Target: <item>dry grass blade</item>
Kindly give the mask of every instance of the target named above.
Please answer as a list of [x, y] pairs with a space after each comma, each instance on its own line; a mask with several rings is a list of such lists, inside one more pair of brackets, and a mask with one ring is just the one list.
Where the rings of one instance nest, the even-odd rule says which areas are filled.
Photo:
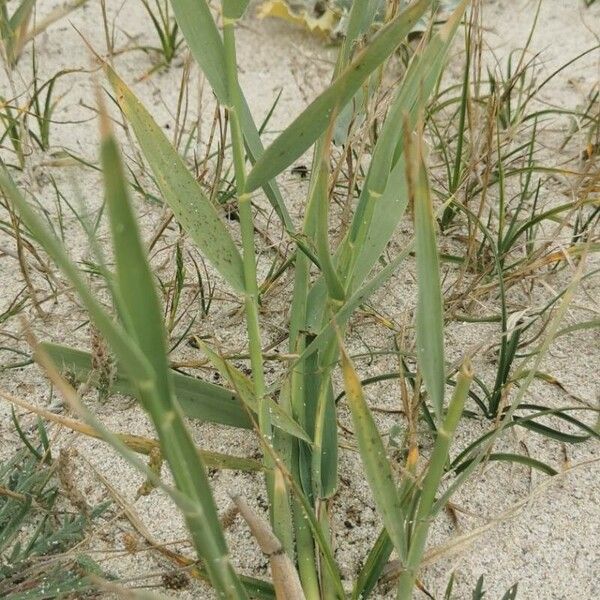
[[[49, 421], [86, 436], [98, 439], [104, 439], [103, 433], [84, 422], [57, 414], [34, 405], [0, 388], [0, 396], [12, 404], [35, 414]], [[199, 455], [208, 466], [213, 468], [241, 470], [250, 472], [263, 470], [262, 465], [256, 460], [198, 449]], [[158, 440], [152, 438], [124, 433], [115, 432], [111, 433], [127, 447], [139, 454], [149, 455], [156, 450], [160, 450], [160, 444]]]
[[267, 521], [253, 511], [242, 496], [238, 494], [229, 494], [240, 513], [248, 525], [261, 549], [270, 562], [273, 583], [277, 600], [306, 600], [297, 572], [291, 559], [285, 552], [279, 540], [272, 531]]

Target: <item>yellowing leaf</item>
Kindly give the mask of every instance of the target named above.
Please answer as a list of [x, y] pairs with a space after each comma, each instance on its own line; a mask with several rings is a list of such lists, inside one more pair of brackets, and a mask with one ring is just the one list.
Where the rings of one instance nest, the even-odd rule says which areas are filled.
[[326, 8], [320, 16], [312, 15], [310, 10], [302, 5], [294, 4], [291, 5], [283, 0], [268, 0], [260, 5], [258, 12], [259, 18], [272, 17], [277, 17], [307, 28], [309, 31], [325, 35], [329, 35], [333, 31], [339, 20], [340, 16], [338, 13], [330, 8]]

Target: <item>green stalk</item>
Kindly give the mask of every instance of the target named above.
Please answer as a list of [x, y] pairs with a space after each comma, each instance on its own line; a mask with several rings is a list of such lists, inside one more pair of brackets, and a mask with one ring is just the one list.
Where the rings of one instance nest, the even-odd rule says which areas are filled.
[[[320, 588], [315, 559], [315, 548], [312, 533], [307, 521], [304, 510], [300, 501], [294, 497], [292, 502], [295, 533], [297, 564], [302, 586], [307, 600], [320, 600]], [[293, 457], [294, 470], [293, 475], [297, 482], [299, 480], [297, 451]]]
[[[337, 453], [335, 449], [338, 437], [326, 434], [337, 427], [335, 411], [330, 409], [331, 376], [336, 356], [337, 344], [333, 343], [318, 358], [318, 390], [316, 406], [314, 414], [314, 431], [311, 467], [313, 488], [315, 492], [315, 505], [317, 516], [323, 530], [330, 536], [328, 512], [328, 499], [334, 494], [337, 484]], [[317, 173], [312, 195], [309, 200], [309, 204], [315, 204], [316, 220], [315, 242], [322, 272], [327, 286], [327, 300], [332, 313], [335, 314], [344, 303], [345, 292], [338, 275], [329, 247], [328, 223], [329, 217], [328, 177], [329, 169], [329, 152], [331, 137], [336, 118], [337, 110], [330, 116], [330, 123], [326, 134], [318, 141], [315, 162]], [[321, 570], [321, 590], [323, 600], [336, 599], [335, 584], [327, 571]]]
[[[301, 581], [307, 600], [320, 600], [320, 588], [315, 555], [315, 544], [300, 501], [294, 497], [293, 504], [297, 562]], [[289, 325], [289, 349], [291, 353], [302, 354], [306, 346], [306, 335], [302, 332], [305, 328], [307, 309], [307, 300], [310, 281], [309, 275], [310, 261], [306, 254], [297, 251], [295, 261], [294, 286]], [[308, 426], [305, 382], [306, 360], [298, 360], [291, 371], [290, 400], [293, 416], [311, 436], [312, 432]], [[292, 475], [298, 486], [302, 488], [304, 493], [310, 496], [312, 490], [303, 484], [300, 472], [302, 468], [300, 454], [303, 450], [301, 442], [295, 440], [292, 461]], [[305, 215], [303, 231], [306, 236], [313, 230], [313, 207], [309, 202]]]
[[[316, 204], [316, 245], [322, 273], [326, 283], [328, 304], [332, 313], [335, 314], [343, 304], [345, 299], [345, 292], [340, 280], [330, 251], [328, 233], [329, 205], [328, 190], [329, 150], [337, 112], [331, 115], [329, 126], [325, 135], [318, 143], [318, 154], [315, 160], [318, 171], [316, 177], [313, 196], [309, 199]], [[323, 475], [324, 459], [324, 443], [329, 442], [329, 450], [331, 451], [331, 440], [325, 440], [327, 425], [331, 426], [331, 417], [333, 417], [333, 426], [336, 427], [335, 414], [327, 411], [330, 399], [330, 385], [333, 365], [337, 356], [337, 344], [333, 340], [330, 345], [319, 357], [318, 363], [319, 367], [318, 373], [319, 383], [314, 423], [314, 442], [312, 458], [312, 467], [313, 487], [318, 499], [323, 501], [333, 493], [336, 484], [331, 485], [332, 473], [325, 471], [328, 484], [324, 485]], [[337, 469], [332, 467], [333, 479], [337, 479]]]
[[[266, 391], [259, 319], [259, 294], [256, 267], [256, 251], [254, 237], [254, 228], [251, 199], [251, 194], [246, 192], [245, 150], [244, 139], [240, 119], [243, 101], [238, 79], [234, 24], [243, 12], [244, 8], [225, 1], [223, 5], [224, 17], [223, 39], [225, 54], [225, 62], [229, 102], [230, 127], [236, 184], [239, 196], [238, 207], [242, 239], [242, 253], [245, 290], [244, 294], [250, 358], [254, 391], [256, 398], [259, 430], [268, 445], [272, 447], [274, 440], [270, 409], [266, 400]], [[292, 520], [287, 490], [285, 484], [275, 485], [274, 470], [275, 464], [267, 452], [264, 461], [267, 471], [265, 477], [273, 529], [288, 554], [293, 557], [292, 534]], [[285, 455], [290, 455], [288, 448], [291, 442], [287, 436], [278, 435], [277, 444]]]
[[[327, 239], [327, 177], [325, 140], [322, 136], [316, 143], [313, 157], [311, 181], [302, 231], [305, 239], [317, 241], [320, 262], [325, 257], [325, 268], [331, 289], [343, 294], [343, 289], [339, 285], [331, 259]], [[315, 444], [311, 449], [310, 483], [304, 482], [301, 476], [303, 466], [300, 455], [302, 448], [298, 448], [292, 471], [297, 482], [309, 497], [313, 497], [313, 491], [321, 489], [321, 459], [320, 446], [316, 440], [313, 405], [316, 401], [306, 393], [305, 375], [307, 371], [307, 364], [305, 360], [299, 360], [294, 366], [291, 375], [291, 404], [294, 416], [315, 440]], [[294, 289], [291, 309], [289, 347], [291, 352], [301, 354], [306, 346], [306, 321], [310, 283], [310, 261], [305, 253], [296, 253]], [[303, 587], [308, 598], [322, 599], [315, 553], [315, 545], [305, 521], [305, 517], [300, 506], [295, 506], [296, 546], [298, 565]], [[331, 118], [328, 130], [331, 130], [335, 118]], [[323, 209], [325, 213], [325, 226], [323, 222]]]
[[473, 374], [469, 361], [465, 361], [462, 366], [457, 378], [456, 386], [443, 423], [438, 429], [434, 448], [423, 484], [416, 514], [415, 523], [405, 564], [398, 583], [397, 594], [398, 600], [410, 600], [417, 576], [417, 572], [423, 555], [431, 522], [436, 493], [443, 475], [449, 452], [450, 445], [461, 417], [472, 379]]
[[226, 63], [226, 71], [230, 102], [229, 113], [236, 184], [239, 195], [239, 213], [242, 241], [243, 268], [245, 285], [245, 302], [246, 316], [249, 339], [249, 351], [252, 370], [252, 377], [257, 401], [259, 425], [262, 434], [271, 442], [271, 425], [270, 414], [264, 401], [266, 390], [264, 375], [261, 338], [258, 316], [258, 282], [257, 284], [254, 233], [254, 227], [250, 194], [245, 193], [245, 154], [243, 138], [239, 118], [239, 108], [241, 100], [238, 82], [234, 27], [235, 19], [227, 18], [224, 4], [225, 23], [223, 31]]
[[[330, 571], [322, 567], [321, 572], [321, 600], [341, 600], [339, 595], [337, 592], [336, 583]], [[322, 530], [331, 538], [331, 529], [329, 515], [329, 499], [317, 499], [316, 506], [317, 518]]]
[[[315, 188], [315, 201], [317, 205], [316, 244], [318, 256], [322, 272], [327, 286], [329, 299], [333, 310], [342, 305], [345, 297], [345, 293], [334, 264], [329, 245], [328, 224], [329, 213], [328, 183], [329, 161], [328, 152], [324, 151], [319, 159], [318, 173]], [[328, 149], [330, 143], [329, 139], [324, 143]], [[335, 124], [335, 118], [332, 116], [331, 125]]]
[[465, 51], [466, 55], [466, 61], [464, 69], [463, 83], [460, 106], [457, 146], [453, 175], [450, 184], [450, 193], [454, 195], [459, 185], [462, 163], [462, 158], [464, 139], [467, 108], [469, 100], [469, 91], [471, 62], [472, 30], [473, 25], [471, 21], [466, 31], [466, 47]]

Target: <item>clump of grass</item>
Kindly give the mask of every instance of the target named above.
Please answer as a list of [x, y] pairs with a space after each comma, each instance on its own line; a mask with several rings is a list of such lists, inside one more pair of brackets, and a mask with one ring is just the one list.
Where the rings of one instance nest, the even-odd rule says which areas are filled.
[[13, 410], [13, 424], [24, 445], [0, 463], [0, 596], [17, 600], [32, 600], [61, 597], [71, 594], [84, 593], [93, 598], [95, 589], [90, 576], [106, 576], [100, 566], [83, 552], [76, 550], [76, 546], [83, 540], [91, 524], [108, 508], [106, 503], [73, 514], [59, 506], [66, 501], [59, 484], [60, 472], [66, 473], [69, 467], [53, 457], [46, 430], [41, 420], [37, 421], [34, 436], [29, 436], [25, 433]]
[[[87, 422], [87, 434], [102, 436], [155, 486], [170, 494], [184, 517], [205, 576], [223, 598], [366, 598], [372, 593], [393, 551], [398, 556], [397, 598], [407, 600], [419, 584], [420, 570], [431, 524], [469, 475], [486, 459], [519, 461], [550, 474], [554, 472], [534, 459], [492, 452], [496, 440], [509, 427], [535, 420], [516, 414], [581, 277], [591, 240], [582, 240], [577, 250], [581, 259], [573, 281], [549, 304], [556, 307], [530, 357], [510, 373], [527, 323], [509, 323], [505, 292], [513, 249], [542, 218], [535, 205], [525, 223], [508, 218], [502, 189], [506, 171], [502, 144], [490, 145], [489, 164], [501, 192], [498, 222], [486, 219], [456, 197], [486, 198], [468, 172], [467, 143], [469, 67], [455, 105], [459, 118], [458, 145], [446, 162], [448, 174], [441, 211], [436, 209], [425, 140], [436, 125], [430, 103], [469, 2], [462, 0], [445, 23], [425, 33], [370, 140], [370, 161], [342, 181], [343, 165], [361, 162], [351, 134], [341, 150], [332, 143], [344, 109], [356, 106], [355, 124], [369, 123], [368, 102], [359, 101], [367, 86], [381, 85], [380, 73], [390, 56], [434, 3], [422, 0], [394, 13], [376, 34], [364, 41], [377, 2], [353, 3], [330, 85], [265, 149], [239, 83], [236, 53], [236, 26], [247, 6], [224, 0], [222, 34], [205, 1], [172, 0], [175, 19], [225, 114], [216, 171], [224, 174], [225, 145], [233, 165], [233, 177], [224, 195], [234, 208], [241, 241], [238, 245], [218, 209], [220, 177], [207, 193], [188, 166], [143, 105], [110, 65], [101, 63], [123, 115], [131, 127], [161, 195], [176, 221], [243, 304], [250, 368], [246, 373], [205, 340], [195, 339], [208, 361], [228, 384], [222, 387], [171, 370], [168, 337], [175, 330], [187, 276], [181, 247], [175, 246], [175, 275], [161, 286], [168, 303], [163, 308], [132, 207], [128, 180], [106, 110], [100, 105], [101, 159], [114, 260], [113, 274], [99, 255], [94, 269], [104, 275], [115, 317], [100, 304], [59, 240], [46, 226], [5, 170], [0, 183], [12, 209], [70, 281], [116, 361], [110, 387], [134, 394], [154, 423], [161, 454], [173, 473], [174, 487], [168, 486], [132, 452], [143, 452], [140, 440], [110, 432], [90, 413], [59, 371], [69, 372], [90, 385], [99, 385], [102, 375], [91, 355], [49, 343], [36, 346], [36, 356], [73, 409]], [[414, 348], [401, 362], [406, 438], [401, 451], [391, 458], [364, 392], [368, 382], [362, 382], [347, 349], [350, 320], [413, 254], [416, 262], [417, 300], [413, 322]], [[499, 367], [491, 391], [476, 377], [468, 351], [451, 366], [445, 358], [445, 314], [437, 236], [465, 215], [472, 233], [462, 275], [479, 269], [492, 277], [501, 297]], [[342, 401], [351, 413], [354, 438], [382, 527], [354, 581], [344, 583], [336, 560], [330, 515], [338, 490], [339, 470], [338, 413]], [[272, 564], [270, 583], [240, 575], [231, 558], [210, 486], [207, 465], [263, 472], [269, 505], [269, 523], [252, 514], [239, 496], [235, 501]], [[286, 273], [294, 281], [286, 334], [288, 351], [278, 381], [268, 382], [261, 305], [272, 282]], [[187, 429], [184, 416], [254, 431], [262, 451], [262, 462], [198, 452]], [[262, 188], [294, 250], [270, 271], [267, 287], [259, 282], [256, 217], [253, 197]], [[294, 223], [276, 179], [310, 149], [313, 153], [302, 224]], [[454, 457], [453, 440], [471, 398], [496, 426]], [[524, 104], [513, 105], [495, 82], [489, 95], [494, 135], [524, 119]], [[328, 232], [338, 185], [347, 195], [346, 228], [335, 238]], [[406, 214], [412, 218], [413, 237], [396, 256], [387, 256], [386, 247]], [[533, 141], [524, 150], [526, 172], [519, 207], [533, 198]], [[421, 457], [422, 435], [433, 440], [431, 454]], [[597, 433], [567, 415], [566, 420], [584, 430], [583, 440]], [[467, 25], [468, 53], [476, 21], [473, 15]], [[473, 380], [484, 390], [484, 401], [472, 389]], [[512, 397], [507, 387], [516, 380], [521, 385]], [[338, 368], [345, 389], [336, 389]], [[417, 426], [421, 420], [429, 426], [423, 434]], [[519, 72], [515, 82], [528, 82]]]
[[156, 49], [160, 52], [164, 64], [168, 66], [176, 56], [183, 40], [180, 36], [178, 24], [171, 16], [170, 3], [166, 0], [155, 0], [151, 2], [148, 0], [140, 0], [144, 6], [151, 20], [160, 43], [160, 47]]
[[25, 166], [27, 157], [35, 146], [45, 153], [51, 146], [51, 126], [53, 122], [53, 114], [61, 98], [56, 98], [54, 94], [55, 85], [60, 78], [73, 72], [69, 70], [60, 71], [41, 84], [37, 77], [34, 52], [33, 65], [34, 72], [31, 96], [23, 102], [19, 102], [19, 98], [8, 100], [0, 96], [0, 121], [5, 128], [0, 135], [0, 145], [9, 150], [15, 155], [17, 161], [13, 165], [22, 170]]

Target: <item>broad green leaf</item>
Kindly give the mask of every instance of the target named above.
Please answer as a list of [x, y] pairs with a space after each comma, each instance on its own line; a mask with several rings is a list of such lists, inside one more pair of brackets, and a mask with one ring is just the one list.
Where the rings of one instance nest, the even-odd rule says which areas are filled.
[[[213, 366], [219, 371], [221, 375], [229, 381], [239, 396], [242, 402], [255, 414], [257, 410], [257, 403], [252, 382], [247, 376], [225, 360], [217, 353], [204, 343], [199, 341], [202, 349], [205, 353]], [[311, 442], [310, 438], [301, 426], [287, 413], [268, 395], [266, 399], [273, 425], [285, 432], [308, 443]]]
[[[215, 384], [173, 371], [171, 373], [175, 394], [185, 416], [203, 421], [243, 428], [251, 428], [252, 424], [247, 412], [238, 398], [228, 390]], [[92, 368], [92, 361], [90, 353], [65, 346], [42, 341], [39, 346], [48, 354], [63, 373], [71, 373], [77, 381], [84, 381], [92, 385], [96, 385], [96, 375]], [[127, 376], [119, 364], [111, 388], [115, 392], [134, 396], [136, 392], [135, 385]]]
[[151, 417], [159, 437], [162, 453], [169, 465], [177, 488], [196, 505], [196, 510], [186, 516], [186, 522], [199, 557], [203, 558], [212, 584], [222, 597], [247, 598], [246, 593], [229, 559], [229, 553], [210, 486], [205, 466], [183, 421], [181, 410], [175, 398], [167, 356], [166, 333], [163, 321], [163, 315], [155, 285], [155, 281], [148, 262], [128, 195], [128, 184], [117, 146], [109, 127], [108, 117], [101, 109], [101, 158], [116, 269], [116, 287], [118, 291], [121, 311], [126, 314], [126, 327], [151, 365], [155, 377], [151, 385], [138, 387], [138, 398]]
[[131, 124], [145, 157], [153, 172], [165, 200], [172, 210], [176, 218], [211, 263], [236, 291], [242, 292], [244, 288], [243, 268], [241, 256], [231, 236], [214, 207], [190, 172], [187, 166], [143, 105], [109, 65], [105, 65], [106, 74], [116, 94], [118, 102], [125, 116]]
[[417, 359], [426, 389], [432, 402], [439, 424], [443, 413], [445, 381], [443, 300], [440, 283], [439, 266], [435, 229], [435, 221], [427, 174], [422, 153], [422, 139], [419, 134], [411, 150], [411, 158], [407, 158], [408, 168], [411, 172], [413, 187], [410, 191], [414, 206], [415, 245], [418, 291], [416, 315], [416, 331]]
[[323, 418], [324, 424], [323, 443], [321, 451], [320, 473], [321, 471], [320, 492], [322, 498], [329, 498], [333, 497], [337, 490], [339, 475], [338, 425], [336, 408], [332, 383], [329, 380], [327, 395], [324, 417]]
[[[339, 463], [336, 406], [330, 372], [319, 365], [320, 356], [314, 353], [301, 362], [302, 368], [304, 401], [302, 415], [306, 430], [313, 440], [318, 426], [323, 428], [320, 447], [315, 443], [312, 448], [301, 448], [299, 455], [299, 462], [300, 474], [307, 489], [311, 491], [320, 498], [329, 498], [334, 495], [338, 484], [338, 469]], [[319, 416], [318, 411], [319, 397], [322, 385], [327, 385], [323, 415], [321, 415], [322, 423], [318, 423]], [[337, 353], [335, 357], [328, 356], [330, 364], [336, 363], [337, 359]], [[318, 464], [313, 454], [320, 451], [320, 460]]]
[[126, 316], [125, 326], [150, 364], [155, 376], [154, 385], [159, 398], [167, 405], [172, 395], [172, 383], [167, 360], [167, 346], [163, 317], [154, 280], [142, 245], [138, 226], [130, 205], [126, 180], [116, 144], [112, 136], [104, 131], [101, 146], [101, 159], [104, 177], [105, 193], [108, 209], [116, 267], [116, 284]]
[[228, 19], [235, 20], [240, 19], [244, 14], [248, 6], [249, 0], [222, 0], [223, 15], [224, 19]]
[[329, 87], [306, 108], [278, 137], [264, 152], [248, 175], [246, 190], [253, 191], [269, 180], [276, 176], [307, 150], [326, 129], [332, 116], [342, 110], [373, 71], [384, 62], [409, 32], [418, 19], [430, 4], [432, 0], [420, 0], [401, 13], [378, 32], [364, 50], [360, 51]]
[[404, 527], [405, 509], [399, 496], [392, 468], [386, 454], [386, 449], [364, 397], [360, 380], [354, 368], [341, 343], [340, 344], [341, 362], [347, 401], [351, 411], [355, 437], [357, 442], [366, 477], [374, 499], [379, 514], [399, 556], [403, 558], [406, 553], [406, 533]]

